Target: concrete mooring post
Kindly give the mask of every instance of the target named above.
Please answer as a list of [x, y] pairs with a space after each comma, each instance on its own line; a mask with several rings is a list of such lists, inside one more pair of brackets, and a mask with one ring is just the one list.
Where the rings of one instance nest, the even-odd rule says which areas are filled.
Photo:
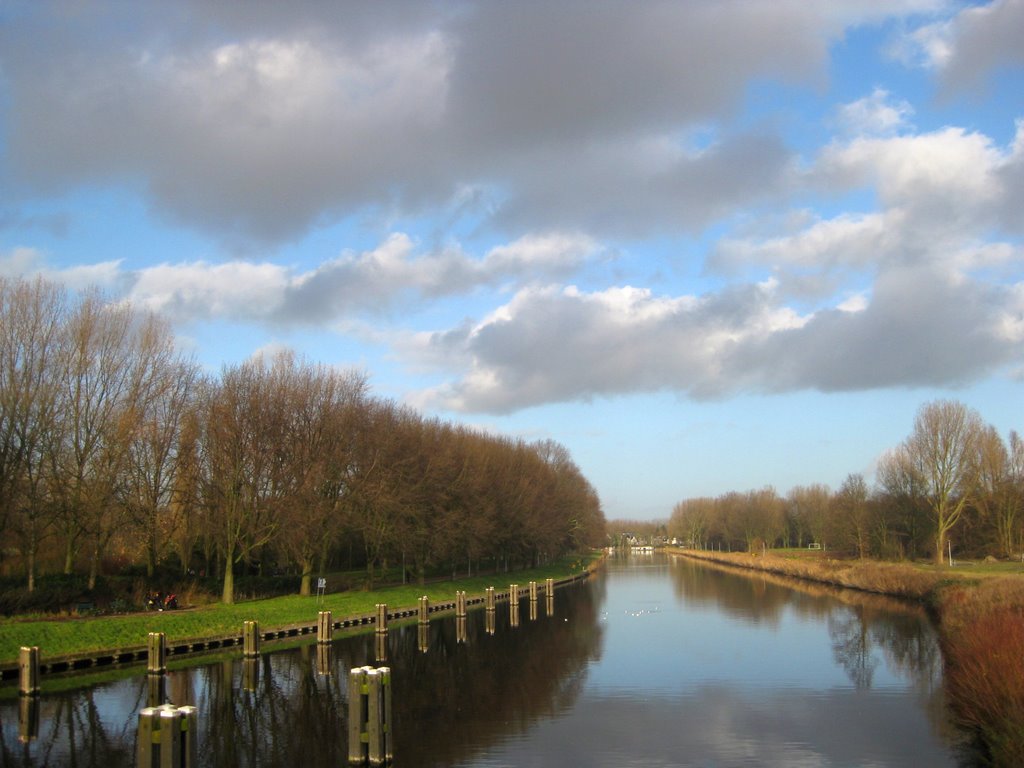
[[245, 621], [243, 625], [243, 656], [251, 658], [260, 655], [260, 637], [258, 621], [253, 620], [251, 621]]
[[349, 743], [348, 758], [350, 764], [384, 765], [393, 761], [391, 720], [392, 700], [391, 671], [388, 667], [373, 668], [367, 666], [350, 670], [348, 692], [349, 709], [348, 714], [348, 739]]
[[387, 604], [383, 603], [378, 603], [376, 606], [376, 633], [386, 633], [388, 630], [388, 617]]
[[333, 639], [333, 620], [331, 611], [321, 611], [318, 614], [317, 639], [318, 644], [331, 643]]
[[21, 647], [19, 654], [19, 693], [26, 696], [37, 696], [40, 691], [40, 668], [39, 664], [40, 656], [39, 646]]
[[148, 658], [147, 667], [147, 673], [153, 675], [163, 675], [166, 671], [166, 635], [162, 632], [150, 632], [147, 636], [147, 654]]
[[192, 706], [175, 707], [169, 703], [161, 706], [145, 708], [139, 712], [137, 742], [137, 767], [142, 768], [191, 768], [197, 765], [197, 708]]

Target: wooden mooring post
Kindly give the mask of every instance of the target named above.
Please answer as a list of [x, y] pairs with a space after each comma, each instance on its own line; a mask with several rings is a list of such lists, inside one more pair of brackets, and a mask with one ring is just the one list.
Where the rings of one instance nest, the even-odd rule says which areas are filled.
[[509, 593], [509, 599], [510, 603], [517, 605], [519, 600], [519, 584], [510, 584]]
[[350, 670], [348, 690], [348, 759], [350, 764], [368, 764], [376, 766], [388, 764], [393, 761], [391, 720], [392, 700], [391, 669], [387, 667], [374, 668], [366, 666]]
[[170, 703], [155, 707], [148, 707], [139, 711], [137, 741], [137, 768], [192, 768], [197, 765], [197, 728], [198, 710], [193, 706], [176, 707]]
[[166, 675], [162, 674], [147, 674], [147, 707], [156, 707], [166, 703]]
[[150, 632], [147, 636], [147, 673], [151, 675], [163, 675], [166, 671], [166, 635], [162, 632]]
[[552, 597], [554, 590], [554, 579], [550, 577], [546, 579], [545, 594]]
[[243, 658], [242, 663], [242, 689], [250, 693], [255, 693], [259, 687], [260, 669], [260, 661], [258, 656], [251, 656]]
[[376, 632], [379, 634], [388, 632], [388, 612], [386, 603], [378, 603], [376, 606]]
[[465, 591], [457, 591], [456, 596], [456, 617], [465, 617], [467, 614], [467, 600]]
[[318, 614], [317, 637], [318, 644], [331, 643], [333, 639], [333, 620], [331, 611], [320, 611]]
[[317, 644], [317, 673], [322, 676], [330, 676], [332, 673], [333, 659], [333, 647], [329, 644]]
[[530, 581], [528, 586], [529, 590], [529, 597], [530, 601], [535, 603], [538, 599], [538, 587], [536, 581]]
[[419, 624], [425, 624], [429, 623], [429, 597], [424, 595], [419, 598], [419, 606], [418, 608]]
[[40, 691], [40, 651], [38, 646], [21, 647], [19, 654], [19, 691], [21, 695], [30, 696], [37, 696]]
[[243, 625], [243, 656], [250, 658], [255, 657], [260, 655], [260, 634], [258, 621], [253, 620], [251, 621], [245, 621]]
[[493, 636], [496, 631], [496, 611], [492, 610], [485, 611], [485, 629], [487, 634]]
[[491, 611], [495, 610], [495, 595], [493, 586], [488, 586], [485, 591], [485, 606], [486, 610]]
[[39, 728], [39, 712], [40, 704], [39, 697], [34, 695], [19, 696], [18, 733], [19, 742], [27, 744], [38, 738]]

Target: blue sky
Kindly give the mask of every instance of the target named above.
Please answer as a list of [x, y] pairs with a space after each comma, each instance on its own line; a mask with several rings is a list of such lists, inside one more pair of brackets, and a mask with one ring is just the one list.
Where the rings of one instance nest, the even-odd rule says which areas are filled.
[[0, 276], [44, 275], [77, 288], [91, 285], [169, 317], [182, 347], [212, 373], [261, 352], [289, 346], [314, 361], [366, 371], [374, 394], [412, 404], [424, 413], [529, 440], [551, 438], [565, 445], [597, 489], [610, 518], [665, 518], [679, 499], [773, 485], [782, 493], [801, 483], [839, 484], [852, 471], [872, 477], [877, 458], [908, 436], [917, 407], [936, 398], [955, 398], [975, 408], [1004, 435], [1024, 422], [1024, 0], [972, 4], [925, 0], [453, 3], [87, 3], [0, 2]]

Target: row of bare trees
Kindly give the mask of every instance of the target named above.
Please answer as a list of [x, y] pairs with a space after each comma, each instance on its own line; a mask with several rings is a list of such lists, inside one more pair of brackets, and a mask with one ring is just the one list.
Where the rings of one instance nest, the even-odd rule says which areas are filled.
[[301, 589], [308, 593], [312, 574], [327, 569], [340, 550], [358, 550], [369, 572], [400, 561], [416, 577], [441, 567], [471, 571], [485, 561], [496, 564], [539, 562], [603, 540], [604, 520], [596, 493], [562, 446], [551, 442], [528, 444], [425, 418], [408, 408], [370, 397], [362, 374], [312, 364], [286, 352], [224, 368], [219, 377], [206, 376], [177, 349], [170, 329], [161, 319], [91, 293], [73, 298], [52, 282], [0, 280], [0, 567], [23, 571], [30, 591], [40, 570], [87, 571], [91, 587], [105, 562], [145, 563], [149, 572], [171, 558], [184, 570], [199, 562], [214, 563], [223, 577], [223, 601], [232, 602], [237, 565], [258, 559], [302, 574]]
[[754, 550], [767, 546], [805, 546], [812, 543], [861, 557], [914, 558], [929, 553], [938, 562], [952, 548], [951, 533], [956, 532], [955, 550], [963, 554], [1015, 557], [1024, 552], [1024, 441], [1013, 431], [1006, 441], [974, 410], [956, 401], [936, 401], [923, 405], [917, 413], [911, 435], [880, 459], [873, 489], [861, 474], [850, 474], [837, 491], [820, 484], [794, 487], [784, 498], [771, 487], [744, 493], [731, 492], [715, 498], [692, 498], [675, 504], [668, 526], [669, 535], [695, 547]]

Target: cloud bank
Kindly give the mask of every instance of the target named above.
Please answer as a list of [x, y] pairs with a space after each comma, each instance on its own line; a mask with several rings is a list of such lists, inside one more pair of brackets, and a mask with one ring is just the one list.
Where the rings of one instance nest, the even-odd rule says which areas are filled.
[[[699, 399], [751, 392], [953, 386], [998, 372], [1024, 376], [1024, 122], [1008, 142], [971, 125], [928, 126], [908, 98], [879, 84], [836, 105], [822, 122], [831, 133], [814, 147], [797, 146], [780, 119], [751, 116], [749, 91], [763, 81], [787, 95], [828, 92], [831, 51], [856, 29], [889, 23], [905, 63], [926, 69], [948, 99], [1021, 64], [1024, 0], [1000, 0], [951, 12], [939, 0], [905, 0], [896, 3], [702, 0], [697, 2], [516, 4], [280, 3], [161, 5], [142, 15], [119, 3], [86, 10], [73, 2], [11, 4], [0, 37], [2, 121], [0, 231], [74, 233], [73, 215], [32, 210], [32, 202], [105, 187], [133, 190], [156, 219], [200, 233], [222, 248], [221, 257], [138, 264], [124, 256], [64, 269], [31, 245], [0, 252], [0, 274], [46, 274], [74, 285], [97, 284], [183, 324], [221, 320], [270, 328], [337, 327], [350, 320], [383, 326], [396, 355], [412, 367], [430, 366], [444, 382], [418, 395], [422, 404], [469, 412], [508, 412], [545, 403], [668, 390]], [[362, 217], [394, 223], [374, 246], [355, 252], [344, 245], [313, 263], [284, 263], [274, 257], [323, 229]], [[478, 299], [468, 320], [426, 330], [394, 319], [467, 297]], [[420, 217], [455, 221], [466, 234], [429, 246], [402, 227]], [[697, 273], [699, 289], [665, 281], [653, 288], [646, 276]]]

